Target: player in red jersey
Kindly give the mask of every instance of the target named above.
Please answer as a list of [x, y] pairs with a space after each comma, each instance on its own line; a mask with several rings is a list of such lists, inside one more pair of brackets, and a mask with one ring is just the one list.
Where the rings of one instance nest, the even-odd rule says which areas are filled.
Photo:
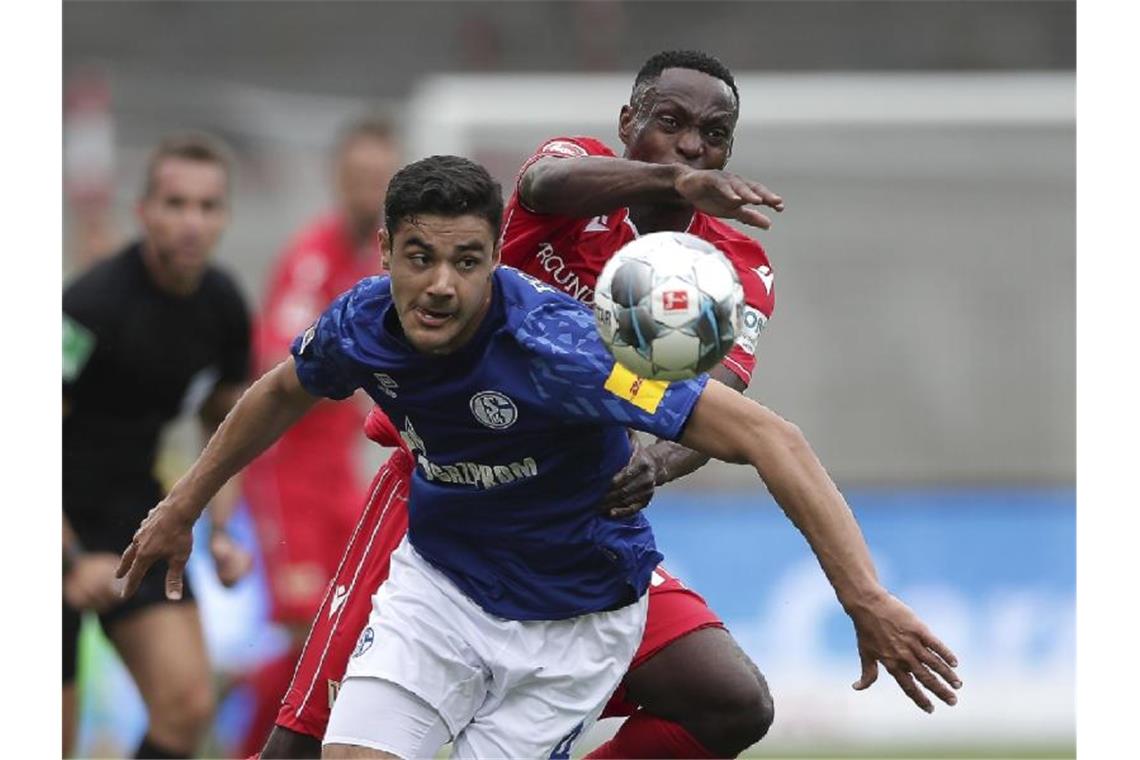
[[[254, 699], [253, 715], [239, 750], [244, 756], [258, 751], [268, 734], [307, 633], [328, 582], [336, 572], [342, 550], [358, 520], [365, 491], [355, 464], [357, 437], [368, 407], [363, 404], [323, 403], [291, 429], [275, 445], [246, 469], [242, 479], [245, 499], [253, 516], [265, 561], [273, 619], [287, 628], [292, 644], [289, 651], [260, 667], [248, 680]], [[346, 127], [333, 152], [337, 209], [314, 220], [291, 239], [272, 273], [253, 339], [257, 375], [263, 373], [287, 356], [292, 338], [307, 327], [335, 297], [361, 279], [379, 271], [376, 231], [388, 181], [401, 162], [392, 127], [380, 119], [364, 119]]]
[[[770, 263], [759, 244], [713, 217], [729, 217], [766, 229], [771, 222], [752, 206], [763, 204], [781, 211], [782, 200], [760, 185], [724, 171], [739, 108], [731, 74], [716, 60], [699, 53], [663, 53], [650, 59], [637, 75], [630, 104], [622, 107], [619, 129], [626, 156], [618, 159], [600, 142], [590, 138], [558, 138], [545, 142], [520, 172], [518, 186], [506, 209], [501, 259], [589, 303], [599, 270], [619, 247], [643, 232], [684, 229], [718, 245], [735, 265], [744, 285], [748, 316], [741, 342], [710, 375], [740, 391], [746, 387], [755, 365], [755, 341], [774, 304]], [[629, 671], [604, 715], [631, 715], [612, 740], [589, 757], [733, 757], [764, 736], [773, 718], [772, 699], [763, 677], [702, 599], [660, 568], [651, 587], [646, 633]], [[368, 507], [323, 604], [262, 757], [315, 757], [344, 667], [369, 612], [371, 593], [387, 575], [387, 554], [398, 541], [407, 517], [399, 515], [413, 463], [400, 451], [378, 473]], [[696, 470], [708, 458], [670, 442], [658, 442], [636, 453], [601, 506], [617, 516], [641, 508], [656, 486]], [[369, 437], [380, 442], [399, 443], [394, 428], [375, 410], [369, 419]], [[857, 689], [869, 686], [878, 671], [874, 661], [865, 658]], [[925, 710], [930, 704], [908, 676], [904, 690]]]
[[[755, 342], [774, 305], [771, 266], [760, 244], [712, 216], [718, 214], [766, 228], [770, 221], [751, 206], [764, 203], [780, 210], [783, 201], [760, 186], [724, 171], [738, 111], [732, 76], [715, 60], [695, 54], [667, 54], [653, 57], [638, 75], [630, 105], [622, 107], [619, 131], [627, 156], [620, 160], [602, 143], [592, 138], [558, 138], [545, 142], [520, 171], [518, 189], [507, 205], [503, 231], [502, 261], [555, 285], [584, 302], [592, 303], [594, 282], [606, 260], [640, 233], [668, 229], [688, 231], [716, 244], [734, 264], [744, 286], [747, 305], [744, 335], [713, 376], [740, 391], [749, 383], [755, 363]], [[653, 580], [646, 634], [625, 681], [607, 709], [607, 715], [631, 715], [613, 741], [598, 750], [615, 756], [662, 757], [733, 756], [762, 737], [772, 721], [772, 701], [763, 677], [726, 632], [721, 621], [696, 594], [661, 569]], [[402, 508], [412, 461], [402, 450], [378, 474], [365, 513], [319, 615], [263, 757], [316, 755], [320, 746], [297, 735], [321, 737], [345, 662], [368, 615], [370, 594], [386, 578], [387, 556], [407, 525]], [[695, 470], [708, 459], [675, 444], [660, 442], [643, 450], [622, 474], [605, 506], [623, 514], [644, 504], [654, 486]], [[376, 410], [369, 418], [369, 438], [392, 445], [400, 439]]]

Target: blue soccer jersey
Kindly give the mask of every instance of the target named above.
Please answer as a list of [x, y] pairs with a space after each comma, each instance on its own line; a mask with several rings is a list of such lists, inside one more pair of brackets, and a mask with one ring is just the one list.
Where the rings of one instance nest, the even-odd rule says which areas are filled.
[[598, 512], [599, 501], [632, 452], [625, 427], [636, 428], [667, 439], [677, 439], [708, 377], [668, 384], [639, 379], [615, 363], [600, 341], [590, 312], [582, 304], [517, 270], [500, 266], [493, 275], [494, 294], [490, 310], [472, 340], [452, 355], [435, 356], [418, 353], [404, 339], [392, 302], [388, 277], [367, 278], [338, 298], [309, 330], [293, 342], [293, 353], [301, 385], [314, 395], [343, 399], [362, 387], [393, 421], [418, 460], [409, 496], [409, 540], [418, 552], [489, 613], [515, 620], [553, 620], [608, 609], [633, 601], [646, 591], [652, 570], [661, 560], [648, 522], [641, 514], [619, 521]]

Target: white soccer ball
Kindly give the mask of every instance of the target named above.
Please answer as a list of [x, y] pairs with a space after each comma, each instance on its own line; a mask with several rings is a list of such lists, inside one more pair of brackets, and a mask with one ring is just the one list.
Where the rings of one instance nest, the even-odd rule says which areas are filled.
[[740, 334], [744, 294], [734, 267], [715, 246], [689, 233], [661, 232], [644, 235], [625, 245], [607, 262], [596, 283], [594, 302], [595, 316], [601, 339], [619, 363], [638, 376], [651, 379], [678, 380], [692, 377], [720, 363]]

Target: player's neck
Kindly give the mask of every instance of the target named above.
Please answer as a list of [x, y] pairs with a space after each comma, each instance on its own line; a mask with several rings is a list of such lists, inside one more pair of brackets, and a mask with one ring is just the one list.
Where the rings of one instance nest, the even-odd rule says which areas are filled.
[[144, 265], [151, 282], [163, 293], [181, 298], [193, 295], [196, 291], [201, 280], [201, 276], [192, 278], [185, 277], [165, 266], [158, 251], [154, 248], [150, 242], [144, 239], [141, 252]]
[[689, 228], [695, 211], [691, 206], [663, 207], [659, 205], [629, 206], [629, 217], [638, 231], [642, 235], [654, 232], [667, 231], [683, 232]]

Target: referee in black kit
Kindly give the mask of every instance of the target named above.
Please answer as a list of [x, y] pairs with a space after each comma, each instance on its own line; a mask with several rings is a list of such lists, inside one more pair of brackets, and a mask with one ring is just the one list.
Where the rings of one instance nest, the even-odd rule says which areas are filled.
[[[66, 287], [63, 294], [63, 679], [64, 757], [72, 750], [76, 716], [75, 673], [80, 611], [93, 610], [138, 687], [149, 713], [149, 725], [136, 757], [191, 757], [210, 724], [215, 704], [210, 666], [196, 603], [188, 586], [179, 601], [166, 600], [163, 569], [155, 568], [132, 599], [122, 601], [113, 579], [119, 556], [146, 513], [165, 495], [153, 471], [162, 428], [182, 412], [196, 410], [208, 435], [219, 424], [243, 390], [249, 369], [250, 327], [247, 306], [234, 281], [209, 261], [228, 219], [230, 163], [223, 149], [205, 136], [189, 135], [165, 139], [151, 155], [137, 212], [142, 238], [91, 268]], [[220, 501], [214, 513], [211, 546], [221, 581], [230, 586], [248, 570], [251, 559], [224, 532], [229, 509]]]

